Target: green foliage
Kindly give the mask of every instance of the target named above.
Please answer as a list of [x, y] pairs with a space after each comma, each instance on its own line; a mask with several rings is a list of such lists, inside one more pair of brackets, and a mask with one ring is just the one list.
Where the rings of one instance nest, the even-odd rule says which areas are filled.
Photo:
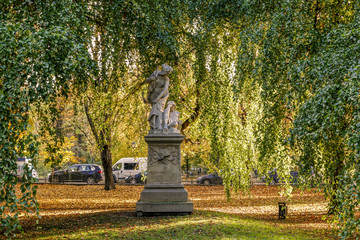
[[310, 96], [301, 107], [292, 132], [294, 140], [298, 143], [298, 147], [304, 152], [302, 162], [315, 167], [319, 173], [319, 177], [325, 184], [325, 192], [335, 198], [335, 204], [331, 207], [337, 212], [340, 225], [343, 229], [341, 237], [346, 238], [359, 234], [359, 221], [354, 215], [359, 206], [360, 200], [358, 193], [359, 177], [359, 144], [360, 140], [359, 127], [360, 116], [359, 101], [360, 84], [359, 77], [359, 51], [360, 46], [358, 42], [360, 38], [358, 20], [353, 23], [341, 25], [329, 33], [318, 55], [311, 60], [303, 62], [300, 66], [306, 74], [302, 81], [312, 83], [313, 89], [309, 94]]
[[[88, 64], [88, 54], [83, 41], [84, 29], [81, 25], [83, 21], [85, 7], [80, 3], [74, 3], [70, 1], [36, 1], [32, 2], [12, 1], [2, 1], [0, 9], [0, 95], [1, 102], [0, 121], [0, 134], [1, 138], [0, 149], [0, 181], [1, 189], [0, 196], [1, 232], [7, 235], [20, 227], [18, 219], [19, 211], [32, 212], [38, 212], [38, 205], [36, 201], [36, 187], [31, 185], [33, 180], [29, 168], [25, 172], [24, 181], [20, 185], [20, 194], [15, 191], [17, 180], [13, 173], [17, 168], [16, 161], [18, 157], [26, 157], [34, 159], [35, 166], [38, 151], [36, 137], [29, 131], [29, 110], [32, 104], [53, 100], [58, 95], [67, 95], [70, 85], [82, 86], [87, 74], [86, 68]], [[83, 76], [78, 78], [73, 82], [74, 76]]]
[[329, 213], [336, 214], [341, 230], [341, 237], [345, 238], [358, 235], [359, 223], [354, 214], [359, 203], [357, 182], [356, 177], [358, 173], [358, 139], [357, 126], [359, 122], [358, 115], [359, 88], [358, 69], [358, 14], [355, 1], [302, 1], [281, 1], [262, 4], [262, 13], [250, 9], [241, 16], [230, 14], [234, 21], [244, 18], [251, 24], [245, 24], [240, 43], [249, 52], [237, 63], [245, 76], [241, 78], [241, 83], [248, 81], [257, 83], [261, 92], [262, 113], [256, 132], [259, 154], [259, 164], [262, 170], [276, 168], [285, 179], [292, 168], [297, 166], [304, 180], [308, 182], [312, 169], [315, 174], [313, 181], [320, 183], [330, 201]]

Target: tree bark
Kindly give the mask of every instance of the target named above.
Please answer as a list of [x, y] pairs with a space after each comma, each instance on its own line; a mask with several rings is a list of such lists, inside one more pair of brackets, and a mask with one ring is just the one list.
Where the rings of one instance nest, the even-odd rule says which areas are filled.
[[332, 175], [330, 179], [331, 188], [330, 195], [329, 199], [330, 201], [327, 214], [329, 215], [333, 215], [338, 213], [339, 201], [337, 197], [337, 193], [340, 187], [339, 185], [340, 177], [344, 167], [344, 163], [343, 162], [345, 158], [345, 145], [341, 140], [337, 139], [337, 141], [334, 141], [332, 145], [330, 145], [330, 147], [333, 152], [334, 157], [331, 162], [330, 168], [331, 168]]
[[104, 189], [107, 190], [111, 190], [116, 188], [115, 185], [113, 177], [112, 166], [112, 160], [111, 153], [110, 149], [108, 145], [104, 145], [103, 147], [102, 145], [101, 157], [102, 163], [104, 170], [105, 181], [105, 185]]

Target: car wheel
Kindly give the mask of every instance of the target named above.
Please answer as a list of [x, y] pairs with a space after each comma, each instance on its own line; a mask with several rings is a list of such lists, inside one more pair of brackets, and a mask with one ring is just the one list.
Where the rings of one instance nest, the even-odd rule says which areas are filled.
[[88, 177], [87, 180], [87, 184], [95, 184], [96, 182], [95, 183], [95, 178], [93, 177]]
[[210, 185], [211, 183], [209, 179], [205, 179], [203, 182], [204, 185]]
[[269, 185], [276, 185], [278, 182], [278, 180], [274, 178], [273, 178], [270, 183]]
[[134, 185], [135, 184], [138, 182], [133, 178], [130, 180], [130, 184]]
[[52, 183], [60, 183], [61, 182], [60, 177], [56, 176], [55, 175], [52, 179]]
[[117, 179], [115, 175], [113, 175], [114, 183], [117, 183]]

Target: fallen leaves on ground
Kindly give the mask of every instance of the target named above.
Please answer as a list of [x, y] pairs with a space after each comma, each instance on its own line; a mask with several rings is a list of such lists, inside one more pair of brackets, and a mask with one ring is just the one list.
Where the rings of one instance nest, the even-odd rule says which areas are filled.
[[[276, 226], [279, 225], [295, 229], [302, 228], [314, 230], [325, 229], [330, 229], [331, 227], [323, 217], [326, 213], [326, 207], [327, 203], [322, 193], [310, 190], [302, 192], [298, 190], [293, 192], [293, 196], [290, 202], [286, 201], [285, 197], [279, 195], [279, 188], [275, 186], [255, 186], [251, 188], [249, 194], [244, 195], [240, 194], [233, 195], [231, 200], [227, 201], [225, 195], [223, 186], [207, 186], [189, 185], [185, 187], [189, 194], [189, 198], [194, 204], [195, 211], [199, 210], [235, 214], [243, 218], [262, 220]], [[39, 225], [35, 224], [34, 217], [27, 218], [23, 215], [21, 219], [24, 229], [33, 229], [40, 226], [41, 232], [54, 227], [66, 229], [75, 225], [79, 228], [86, 226], [96, 227], [97, 222], [99, 222], [101, 214], [108, 212], [106, 215], [110, 222], [115, 221], [120, 218], [123, 220], [135, 217], [135, 209], [136, 203], [139, 199], [144, 186], [136, 186], [118, 185], [115, 190], [105, 191], [101, 185], [39, 185], [37, 196], [40, 207], [40, 213], [41, 217]], [[286, 220], [278, 220], [278, 202], [283, 202], [287, 202], [288, 210], [288, 215]], [[132, 228], [129, 224], [129, 232]], [[74, 219], [74, 221], [69, 221], [69, 219]]]

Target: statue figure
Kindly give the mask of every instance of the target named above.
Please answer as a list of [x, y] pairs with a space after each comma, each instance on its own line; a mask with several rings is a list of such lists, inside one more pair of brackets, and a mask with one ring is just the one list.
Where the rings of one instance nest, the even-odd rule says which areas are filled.
[[149, 84], [148, 90], [147, 97], [144, 102], [151, 104], [151, 111], [149, 115], [148, 120], [150, 124], [150, 129], [163, 129], [163, 114], [166, 102], [169, 96], [169, 92], [168, 89], [169, 85], [169, 81], [168, 75], [173, 71], [172, 67], [171, 67], [166, 64], [161, 65], [161, 70], [157, 70], [152, 73], [149, 78], [144, 81]]
[[180, 112], [176, 111], [176, 106], [175, 102], [171, 101], [169, 101], [167, 105], [167, 107], [164, 112], [164, 129], [169, 129], [167, 128], [173, 129], [171, 128], [177, 129], [181, 123], [181, 121], [179, 121]]

